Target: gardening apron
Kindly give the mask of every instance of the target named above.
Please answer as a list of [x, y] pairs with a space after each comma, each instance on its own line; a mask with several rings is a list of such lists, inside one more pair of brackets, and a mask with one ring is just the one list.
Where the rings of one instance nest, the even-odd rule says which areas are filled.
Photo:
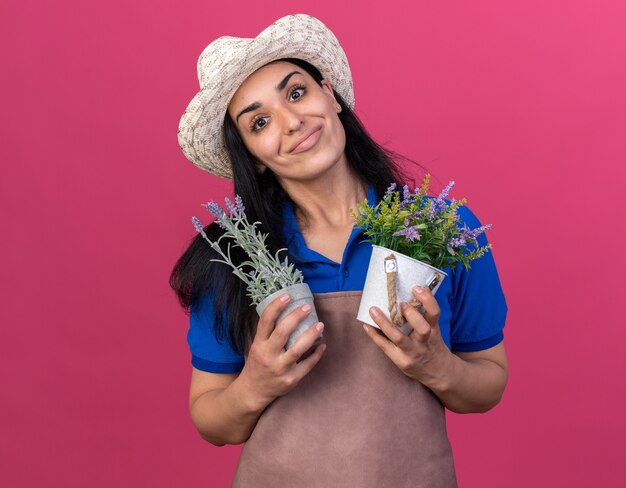
[[405, 376], [365, 333], [356, 317], [362, 292], [334, 292], [315, 295], [315, 305], [319, 319], [325, 324], [324, 339], [328, 348], [319, 362], [292, 391], [276, 400], [266, 408], [242, 451], [232, 486], [238, 488], [321, 487], [325, 488], [410, 487], [457, 487], [451, 450], [447, 436], [443, 406], [435, 395], [420, 383]]

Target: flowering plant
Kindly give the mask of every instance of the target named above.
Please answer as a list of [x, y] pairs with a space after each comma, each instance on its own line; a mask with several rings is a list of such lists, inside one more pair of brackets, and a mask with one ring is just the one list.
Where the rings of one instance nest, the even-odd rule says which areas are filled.
[[[396, 190], [396, 183], [391, 185], [380, 202], [373, 206], [366, 199], [357, 206], [359, 215], [352, 211], [356, 224], [364, 230], [371, 243], [395, 251], [424, 262], [439, 269], [461, 263], [469, 270], [471, 261], [481, 257], [491, 248], [491, 244], [478, 248], [477, 237], [490, 228], [491, 224], [472, 229], [466, 225], [460, 226], [457, 209], [465, 204], [466, 199], [446, 201], [447, 196], [454, 185], [454, 181], [450, 182], [438, 197], [427, 196], [431, 176], [427, 173], [420, 187], [411, 192], [408, 186], [403, 186], [402, 193]], [[468, 249], [471, 243], [474, 249]]]
[[[278, 250], [274, 256], [268, 250], [265, 243], [268, 234], [262, 234], [256, 227], [260, 222], [249, 223], [247, 219], [241, 198], [237, 194], [234, 204], [228, 198], [224, 199], [230, 215], [224, 209], [214, 202], [210, 202], [204, 205], [210, 213], [214, 215], [218, 224], [225, 232], [215, 243], [209, 239], [205, 232], [202, 224], [198, 218], [194, 216], [192, 221], [197, 232], [224, 258], [211, 260], [224, 263], [233, 268], [233, 273], [247, 284], [247, 292], [254, 305], [258, 305], [261, 301], [271, 294], [288, 286], [303, 282], [303, 275], [293, 264], [289, 264], [287, 256], [281, 261], [279, 255], [285, 248]], [[232, 241], [246, 253], [249, 259], [236, 266], [233, 262], [230, 255]], [[221, 239], [231, 239], [224, 251], [220, 245]]]

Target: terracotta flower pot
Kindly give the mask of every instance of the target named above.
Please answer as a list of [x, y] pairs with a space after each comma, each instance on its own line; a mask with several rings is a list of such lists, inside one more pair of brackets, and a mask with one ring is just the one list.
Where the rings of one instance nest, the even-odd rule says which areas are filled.
[[[319, 321], [316, 312], [314, 302], [313, 295], [309, 287], [306, 283], [299, 283], [282, 289], [272, 294], [267, 297], [257, 305], [256, 310], [259, 316], [260, 316], [268, 305], [275, 299], [285, 293], [289, 294], [291, 298], [290, 302], [277, 319], [277, 323], [292, 311], [301, 306], [307, 303], [312, 307], [312, 311], [298, 326], [290, 336], [284, 348], [288, 349], [293, 345], [300, 335], [304, 333], [309, 327]], [[320, 343], [322, 336], [319, 337], [314, 346]]]
[[[391, 279], [390, 274], [395, 272], [395, 282], [396, 304], [403, 302], [411, 302], [414, 298], [412, 288], [417, 285], [429, 287], [434, 294], [447, 274], [440, 270], [420, 261], [386, 248], [373, 245], [368, 270], [358, 313], [357, 319], [374, 327], [378, 327], [369, 314], [370, 307], [375, 306], [379, 307], [387, 318], [391, 320], [389, 301], [388, 280]], [[411, 326], [404, 321], [399, 327], [406, 335], [412, 330]], [[386, 259], [391, 255], [395, 256], [395, 262]]]

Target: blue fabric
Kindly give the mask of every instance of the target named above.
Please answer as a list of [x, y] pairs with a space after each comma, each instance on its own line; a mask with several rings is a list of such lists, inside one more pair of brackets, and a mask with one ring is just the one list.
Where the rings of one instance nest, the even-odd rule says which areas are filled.
[[192, 365], [200, 370], [217, 373], [235, 373], [243, 370], [244, 358], [234, 350], [227, 339], [218, 340], [213, 326], [214, 322], [214, 304], [210, 296], [206, 295], [196, 306], [191, 308], [189, 329], [187, 339], [192, 355]]
[[[448, 276], [439, 287], [436, 297], [441, 309], [439, 325], [444, 342], [452, 351], [467, 352], [483, 350], [496, 345], [502, 341], [507, 308], [492, 253], [488, 252], [485, 256], [471, 263], [471, 269], [467, 271], [462, 265], [444, 269]], [[287, 238], [287, 245], [312, 292], [319, 293], [362, 290], [364, 284], [372, 248], [361, 230], [355, 227], [348, 240], [341, 263], [337, 263], [308, 248], [297, 224], [291, 203], [286, 203], [283, 208], [284, 222], [284, 234]], [[218, 373], [236, 373], [243, 368], [244, 358], [235, 352], [226, 340], [218, 341], [213, 330], [213, 307], [211, 298], [207, 295], [197, 308], [192, 308], [188, 341], [192, 355], [192, 366], [204, 371]], [[478, 218], [464, 205], [458, 211], [461, 221], [473, 229], [481, 225]], [[370, 187], [367, 196], [368, 202], [377, 202], [378, 198], [374, 189]], [[487, 237], [483, 233], [478, 239], [480, 247], [487, 244]]]

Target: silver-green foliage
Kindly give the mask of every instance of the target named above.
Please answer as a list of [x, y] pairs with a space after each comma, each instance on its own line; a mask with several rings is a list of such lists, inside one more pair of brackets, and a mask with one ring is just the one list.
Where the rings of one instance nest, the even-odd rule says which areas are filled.
[[[287, 252], [285, 248], [279, 250], [274, 254], [269, 252], [265, 243], [268, 234], [261, 233], [257, 228], [260, 222], [249, 223], [245, 213], [245, 209], [239, 196], [236, 196], [234, 205], [228, 198], [225, 199], [230, 215], [216, 203], [210, 202], [204, 206], [217, 218], [217, 223], [225, 232], [217, 241], [213, 242], [207, 236], [199, 219], [195, 215], [192, 219], [195, 228], [210, 245], [221, 255], [223, 259], [213, 259], [212, 261], [221, 262], [230, 266], [233, 273], [247, 285], [247, 293], [255, 306], [269, 295], [286, 287], [303, 282], [303, 275], [294, 265], [289, 263], [287, 256], [280, 258], [280, 253]], [[240, 247], [246, 254], [249, 259], [237, 265], [231, 260], [231, 242], [235, 242], [233, 246]], [[223, 250], [220, 242], [225, 239], [230, 241]]]

